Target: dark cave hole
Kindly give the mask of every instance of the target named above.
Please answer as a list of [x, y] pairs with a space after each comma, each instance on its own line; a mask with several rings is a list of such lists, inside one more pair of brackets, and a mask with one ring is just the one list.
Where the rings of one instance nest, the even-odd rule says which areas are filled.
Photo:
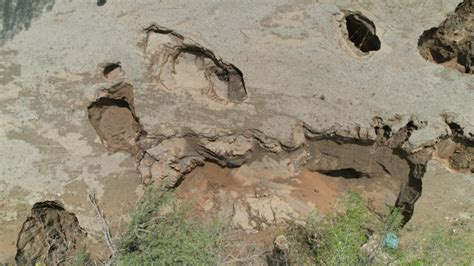
[[376, 28], [374, 23], [363, 15], [355, 13], [351, 13], [345, 17], [349, 40], [360, 50], [365, 53], [373, 51], [379, 50], [381, 46], [381, 42], [376, 34]]
[[105, 66], [103, 70], [103, 74], [105, 78], [108, 78], [108, 75], [113, 71], [117, 69], [121, 70], [121, 67], [120, 62], [116, 62], [118, 63], [110, 63]]
[[454, 136], [462, 136], [464, 133], [463, 128], [458, 124], [454, 122], [450, 122], [452, 123], [448, 123], [448, 125], [452, 132]]
[[356, 170], [353, 168], [342, 168], [344, 169], [328, 170], [322, 170], [318, 171], [319, 173], [330, 176], [335, 177], [341, 177], [347, 179], [355, 179], [365, 177], [367, 177], [367, 174], [364, 173]]
[[89, 116], [91, 116], [90, 111], [91, 113], [91, 109], [96, 108], [101, 108], [107, 106], [114, 106], [124, 108], [131, 109], [129, 104], [126, 100], [116, 99], [106, 97], [102, 97], [100, 98], [88, 106]]
[[97, 6], [104, 6], [106, 4], [107, 0], [97, 0]]

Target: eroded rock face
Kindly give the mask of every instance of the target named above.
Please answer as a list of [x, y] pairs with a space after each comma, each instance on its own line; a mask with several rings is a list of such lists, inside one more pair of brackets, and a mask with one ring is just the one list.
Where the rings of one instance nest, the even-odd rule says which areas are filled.
[[363, 145], [356, 143], [346, 143], [335, 140], [319, 140], [311, 146], [315, 155], [307, 164], [308, 169], [322, 173], [331, 176], [340, 176], [348, 179], [366, 177], [370, 178], [387, 174], [394, 177], [398, 180], [402, 180], [408, 176], [409, 170], [408, 163], [402, 158], [393, 153], [393, 150], [385, 146], [375, 148], [371, 145]]
[[174, 31], [154, 25], [146, 29], [147, 34], [144, 44], [144, 53], [149, 62], [150, 75], [153, 75], [157, 83], [164, 89], [178, 93], [189, 93], [193, 98], [208, 100], [221, 103], [234, 102], [241, 102], [247, 98], [247, 93], [242, 72], [235, 66], [220, 59], [210, 50], [186, 38], [182, 35]]
[[239, 166], [243, 164], [249, 157], [254, 147], [253, 139], [245, 137], [241, 135], [236, 136], [226, 136], [219, 138], [215, 140], [210, 140], [204, 139], [198, 144], [202, 149], [201, 154], [210, 159], [217, 162], [223, 166]]
[[454, 152], [449, 158], [450, 163], [453, 168], [457, 170], [466, 170], [471, 172], [474, 173], [474, 147], [473, 147], [463, 146], [465, 147], [461, 147]]
[[18, 265], [35, 265], [39, 264], [50, 265], [71, 265], [71, 259], [85, 248], [82, 242], [87, 235], [80, 226], [78, 220], [74, 214], [66, 211], [60, 202], [54, 201], [35, 202], [30, 215], [24, 223], [18, 237], [17, 246], [17, 251], [15, 260]]
[[[402, 148], [417, 127], [411, 122], [397, 132], [392, 132], [391, 128], [378, 123], [375, 127], [376, 140], [362, 140], [317, 134], [309, 131], [302, 123], [294, 130], [299, 138], [298, 145], [292, 148], [275, 140], [269, 144], [269, 138], [258, 131], [249, 129], [241, 133], [226, 132], [221, 135], [202, 135], [191, 132], [178, 135], [147, 138], [133, 107], [133, 90], [129, 84], [120, 84], [103, 91], [101, 96], [89, 106], [89, 118], [101, 139], [110, 151], [126, 150], [137, 156], [137, 169], [144, 183], [171, 188], [179, 186], [188, 173], [210, 161], [225, 167], [235, 168], [235, 178], [243, 182], [244, 188], [257, 179], [267, 184], [262, 185], [263, 190], [272, 180], [291, 177], [303, 170], [317, 172], [326, 176], [351, 180], [361, 180], [361, 184], [373, 183], [371, 188], [383, 192], [383, 197], [377, 195], [369, 197], [372, 210], [382, 212], [386, 205], [395, 205], [402, 208], [406, 222], [411, 217], [415, 203], [421, 193], [421, 182], [431, 151], [424, 149], [417, 153], [411, 154]], [[278, 192], [260, 196], [244, 196], [233, 199], [234, 203], [231, 207], [235, 212], [232, 217], [235, 226], [247, 230], [263, 229], [269, 226], [292, 220], [296, 220], [307, 211], [302, 206], [308, 203], [289, 204]], [[329, 200], [336, 200], [331, 195], [338, 192], [328, 192]], [[309, 194], [315, 193], [319, 188], [310, 188]], [[306, 189], [303, 183], [301, 187], [295, 189]], [[232, 191], [227, 192], [232, 196]]]
[[449, 16], [439, 27], [435, 27], [425, 31], [420, 37], [418, 45], [421, 55], [426, 59], [441, 64], [445, 63], [449, 66], [454, 67], [465, 73], [474, 73], [474, 2], [471, 0], [465, 0], [457, 6], [454, 14]]
[[446, 139], [441, 141], [435, 146], [436, 152], [436, 156], [445, 161], [452, 169], [465, 172], [469, 172], [474, 173], [474, 145], [472, 142], [459, 140]]
[[[423, 131], [424, 123], [412, 121], [395, 131], [379, 117], [373, 117], [373, 130], [364, 132], [359, 127], [351, 128], [345, 136], [331, 129], [321, 132], [314, 131], [302, 121], [292, 128], [293, 136], [290, 142], [273, 138], [254, 128], [244, 128], [240, 130], [221, 128], [202, 133], [188, 129], [179, 131], [172, 128], [166, 128], [173, 133], [155, 132], [147, 136], [134, 110], [133, 99], [133, 87], [129, 84], [121, 83], [102, 91], [98, 99], [88, 107], [90, 121], [103, 142], [110, 151], [124, 150], [136, 155], [138, 171], [144, 183], [167, 188], [175, 188], [181, 185], [187, 174], [211, 161], [222, 167], [234, 168], [233, 179], [243, 187], [257, 186], [272, 192], [259, 195], [243, 191], [239, 197], [235, 197], [235, 191], [229, 190], [224, 193], [233, 203], [228, 207], [235, 211], [231, 216], [235, 226], [247, 230], [260, 230], [272, 225], [299, 219], [308, 208], [319, 207], [328, 209], [330, 204], [321, 199], [335, 201], [340, 191], [327, 185], [332, 181], [320, 181], [332, 177], [342, 182], [338, 185], [349, 187], [359, 183], [366, 191], [373, 211], [381, 212], [388, 205], [395, 205], [402, 209], [406, 222], [411, 218], [416, 200], [421, 196], [421, 185], [427, 162], [431, 156], [436, 139], [426, 145]], [[207, 105], [211, 102], [223, 104], [243, 101], [247, 96], [242, 73], [233, 65], [225, 62], [209, 50], [171, 30], [155, 26], [146, 29], [146, 37], [142, 45], [149, 72], [159, 88], [192, 96], [192, 100]], [[345, 17], [349, 40], [361, 51], [365, 53], [380, 49], [380, 41], [375, 33], [375, 24], [361, 14], [348, 11]], [[279, 179], [286, 181], [287, 191], [299, 190], [301, 194], [307, 194], [311, 200], [303, 199], [304, 202], [288, 201], [288, 197], [276, 188], [283, 184], [274, 183]], [[325, 177], [316, 182], [307, 177], [312, 174], [300, 175], [305, 170]], [[459, 156], [460, 167], [466, 167], [465, 157]], [[211, 202], [209, 206], [222, 205], [222, 200]], [[322, 196], [312, 197], [321, 191]], [[299, 179], [290, 179], [299, 175]], [[294, 182], [302, 182], [295, 186]]]
[[162, 186], [170, 188], [175, 187], [182, 180], [183, 176], [191, 171], [198, 166], [204, 163], [205, 158], [197, 153], [197, 152], [193, 147], [193, 143], [189, 140], [185, 138], [174, 138], [163, 141], [157, 145], [145, 151], [143, 157], [139, 162], [138, 169], [142, 178], [145, 183], [153, 183], [157, 186]]
[[145, 134], [141, 127], [138, 118], [135, 114], [133, 103], [133, 87], [129, 84], [125, 83], [121, 83], [101, 92], [99, 98], [88, 106], [89, 119], [101, 140], [110, 151], [127, 151], [134, 154], [138, 151], [137, 142], [141, 135]]

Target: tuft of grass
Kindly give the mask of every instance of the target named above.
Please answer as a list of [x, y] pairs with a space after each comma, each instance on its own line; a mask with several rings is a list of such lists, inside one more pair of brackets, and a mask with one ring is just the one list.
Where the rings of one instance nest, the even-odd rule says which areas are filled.
[[211, 222], [203, 224], [190, 215], [189, 206], [185, 203], [177, 201], [170, 192], [165, 192], [154, 189], [148, 189], [145, 194], [132, 217], [128, 233], [122, 237], [121, 246], [117, 262], [118, 265], [149, 265], [154, 264], [173, 265], [177, 264], [194, 265], [206, 265], [218, 263], [220, 253], [225, 244], [225, 238], [230, 224], [214, 218]]
[[408, 265], [472, 265], [474, 262], [474, 239], [472, 230], [459, 225], [455, 225], [451, 228], [438, 224], [430, 223], [424, 228], [422, 235], [425, 236], [414, 243], [411, 248], [404, 257], [404, 262]]

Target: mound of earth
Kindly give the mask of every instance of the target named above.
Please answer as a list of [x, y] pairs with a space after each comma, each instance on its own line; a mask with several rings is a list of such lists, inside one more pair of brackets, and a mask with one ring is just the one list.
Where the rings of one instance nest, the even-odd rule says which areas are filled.
[[74, 214], [66, 211], [61, 203], [56, 201], [42, 201], [34, 204], [30, 215], [24, 223], [18, 237], [17, 246], [17, 252], [15, 260], [18, 265], [70, 265], [73, 258], [79, 254], [84, 249], [83, 240], [87, 235], [80, 226], [78, 220]]
[[465, 0], [457, 6], [454, 14], [450, 15], [439, 27], [434, 27], [425, 31], [420, 37], [419, 44], [420, 53], [425, 59], [457, 68], [466, 73], [474, 74], [474, 2], [471, 0]]

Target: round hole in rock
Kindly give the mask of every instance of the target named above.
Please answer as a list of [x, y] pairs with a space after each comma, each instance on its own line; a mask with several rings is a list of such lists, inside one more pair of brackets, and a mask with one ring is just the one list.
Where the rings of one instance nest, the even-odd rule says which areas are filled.
[[381, 43], [376, 33], [376, 28], [374, 23], [366, 17], [359, 13], [351, 13], [345, 16], [346, 26], [349, 40], [360, 50], [365, 53], [372, 51], [376, 51], [380, 49]]
[[97, 6], [104, 6], [106, 4], [107, 0], [97, 0]]
[[121, 74], [122, 69], [119, 61], [116, 63], [110, 63], [105, 66], [103, 70], [103, 74], [106, 79], [112, 79], [116, 77]]

